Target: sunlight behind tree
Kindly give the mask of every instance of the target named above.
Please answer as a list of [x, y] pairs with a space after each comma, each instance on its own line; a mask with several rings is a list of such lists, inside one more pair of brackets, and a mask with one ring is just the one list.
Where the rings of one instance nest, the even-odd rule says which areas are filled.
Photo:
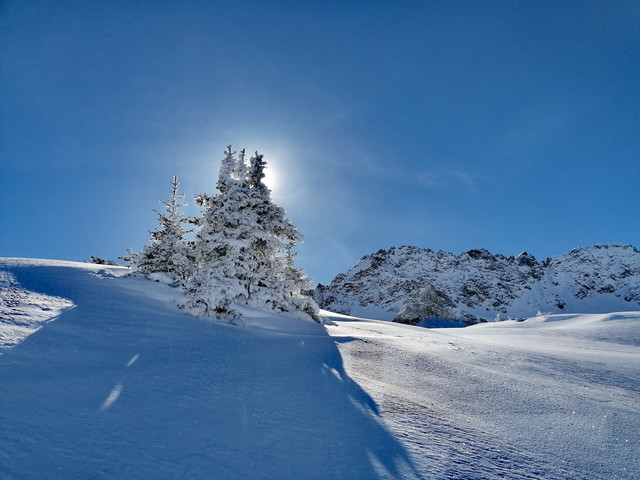
[[270, 162], [267, 166], [265, 170], [265, 177], [263, 180], [264, 183], [274, 195], [278, 196], [279, 187], [281, 186], [281, 175], [274, 163], [278, 161], [278, 159], [270, 158]]

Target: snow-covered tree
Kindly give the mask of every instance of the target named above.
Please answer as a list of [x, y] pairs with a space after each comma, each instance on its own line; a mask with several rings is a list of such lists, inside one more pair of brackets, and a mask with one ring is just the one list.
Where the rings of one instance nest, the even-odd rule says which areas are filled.
[[183, 224], [191, 222], [183, 216], [180, 208], [187, 204], [180, 201], [185, 195], [178, 193], [179, 186], [178, 177], [174, 175], [171, 182], [172, 187], [169, 199], [165, 201], [160, 201], [166, 209], [166, 213], [155, 211], [161, 227], [151, 232], [151, 239], [140, 252], [134, 253], [129, 250], [124, 258], [131, 267], [132, 271], [149, 277], [153, 274], [160, 273], [169, 275], [176, 284], [185, 285], [193, 272], [193, 258], [190, 251], [191, 247], [185, 236], [188, 232], [183, 228]]
[[311, 295], [313, 288], [311, 281], [307, 278], [303, 271], [294, 266], [295, 258], [295, 254], [291, 250], [295, 244], [290, 242], [284, 255], [279, 257], [282, 265], [282, 274], [283, 290], [288, 293], [289, 302], [295, 306], [297, 310], [304, 312], [317, 321], [319, 318], [319, 307], [313, 299]]
[[295, 244], [303, 241], [303, 237], [287, 217], [284, 209], [271, 201], [271, 192], [263, 182], [265, 176], [264, 170], [267, 166], [263, 156], [257, 152], [249, 159], [247, 180], [245, 184], [251, 204], [257, 215], [256, 228], [254, 232], [253, 249], [256, 266], [254, 270], [253, 282], [255, 294], [247, 303], [260, 305], [263, 301], [272, 308], [287, 311], [295, 311], [302, 310], [314, 318], [318, 315], [317, 307], [311, 299], [302, 295], [303, 290], [308, 290], [312, 288], [302, 271], [294, 267], [294, 256], [291, 251]]
[[196, 204], [202, 208], [202, 215], [198, 222], [200, 229], [196, 235], [193, 252], [195, 272], [187, 288], [187, 292], [191, 297], [189, 306], [192, 313], [206, 315], [225, 314], [231, 316], [238, 315], [231, 306], [234, 299], [243, 294], [246, 288], [241, 282], [247, 278], [249, 266], [243, 263], [241, 254], [246, 248], [248, 232], [248, 227], [241, 219], [240, 205], [243, 197], [241, 189], [243, 172], [239, 171], [236, 154], [229, 145], [221, 162], [217, 186], [218, 194], [213, 196], [206, 194], [196, 195]]
[[261, 155], [257, 153], [246, 162], [244, 149], [239, 155], [228, 146], [221, 164], [217, 186], [218, 193], [214, 196], [203, 194], [197, 196], [196, 201], [203, 209], [199, 224], [201, 228], [194, 241], [194, 255], [196, 272], [188, 285], [187, 292], [191, 299], [189, 305], [193, 313], [217, 316], [239, 316], [233, 305], [247, 305], [252, 307], [293, 313], [301, 311], [317, 320], [319, 311], [312, 299], [302, 296], [302, 290], [310, 286], [303, 273], [294, 267], [291, 249], [302, 237], [286, 216], [285, 210], [271, 202], [269, 190], [263, 182], [266, 163]]

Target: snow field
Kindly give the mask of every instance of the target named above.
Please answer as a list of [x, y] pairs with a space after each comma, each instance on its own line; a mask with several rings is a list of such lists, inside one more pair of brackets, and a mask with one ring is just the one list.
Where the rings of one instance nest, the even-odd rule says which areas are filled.
[[10, 339], [0, 353], [0, 479], [138, 478], [309, 479], [395, 478], [516, 479], [640, 479], [640, 312], [587, 315], [540, 315], [522, 322], [506, 321], [461, 328], [424, 328], [326, 313], [326, 325], [245, 308], [242, 313], [244, 327], [184, 315], [175, 306], [185, 301], [180, 290], [147, 279], [123, 277], [127, 270], [119, 267], [38, 260], [0, 259], [0, 336], [20, 322], [26, 326], [22, 336]]
[[412, 454], [419, 472], [426, 478], [539, 478], [552, 479], [581, 478], [601, 479], [622, 478], [631, 479], [640, 477], [640, 343], [638, 339], [640, 311], [619, 314], [542, 316], [521, 322], [510, 321], [478, 325], [465, 328], [425, 329], [379, 321], [333, 316], [327, 328], [336, 339], [349, 338], [339, 344], [347, 373], [365, 389], [379, 405], [388, 426]]

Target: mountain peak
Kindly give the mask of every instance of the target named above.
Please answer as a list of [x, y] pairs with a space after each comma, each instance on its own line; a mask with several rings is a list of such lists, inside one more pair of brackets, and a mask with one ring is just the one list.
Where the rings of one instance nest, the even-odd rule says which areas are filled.
[[410, 246], [390, 247], [362, 257], [350, 270], [337, 276], [328, 286], [319, 285], [315, 292], [316, 300], [322, 308], [346, 314], [368, 315], [378, 318], [412, 322], [433, 316], [447, 320], [475, 323], [510, 317], [518, 318], [535, 315], [539, 311], [557, 313], [570, 311], [586, 313], [636, 309], [640, 306], [640, 252], [629, 244], [613, 243], [574, 248], [566, 254], [540, 261], [525, 251], [514, 257], [493, 254], [484, 248], [469, 250], [458, 255]]

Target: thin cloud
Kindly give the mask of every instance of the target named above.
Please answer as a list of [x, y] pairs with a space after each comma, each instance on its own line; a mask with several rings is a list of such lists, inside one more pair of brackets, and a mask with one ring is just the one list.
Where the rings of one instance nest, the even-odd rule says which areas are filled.
[[476, 191], [476, 182], [469, 174], [458, 171], [447, 171], [441, 172], [425, 171], [409, 177], [416, 181], [422, 186], [426, 188], [450, 188], [457, 187], [461, 185], [472, 193]]
[[423, 188], [432, 189], [463, 188], [472, 193], [476, 191], [477, 180], [468, 173], [458, 170], [432, 169], [412, 170], [409, 166], [411, 161], [407, 159], [405, 165], [399, 167], [397, 163], [390, 164], [378, 155], [372, 154], [356, 145], [351, 145], [347, 150], [349, 155], [342, 155], [326, 156], [332, 161], [334, 166], [340, 166], [350, 173], [356, 171], [362, 176], [389, 181], [402, 184], [416, 184]]

